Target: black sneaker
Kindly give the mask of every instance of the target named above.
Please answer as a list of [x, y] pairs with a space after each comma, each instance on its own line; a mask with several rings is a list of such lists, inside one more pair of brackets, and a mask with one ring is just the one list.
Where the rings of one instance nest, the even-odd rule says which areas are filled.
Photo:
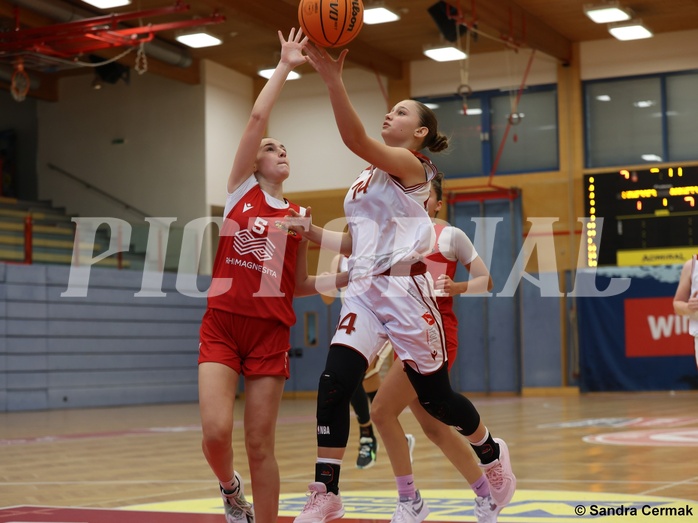
[[356, 464], [356, 467], [360, 469], [364, 469], [372, 467], [376, 461], [376, 453], [378, 449], [378, 443], [375, 437], [362, 437], [360, 440], [360, 444], [359, 453]]

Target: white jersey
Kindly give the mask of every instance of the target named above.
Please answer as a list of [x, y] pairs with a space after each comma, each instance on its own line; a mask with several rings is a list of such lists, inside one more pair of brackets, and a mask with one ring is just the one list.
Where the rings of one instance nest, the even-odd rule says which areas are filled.
[[352, 239], [352, 253], [348, 263], [351, 281], [384, 273], [397, 263], [411, 264], [420, 260], [430, 252], [435, 240], [435, 235], [432, 223], [426, 211], [426, 202], [430, 193], [430, 182], [436, 174], [436, 167], [423, 155], [413, 152], [422, 161], [426, 174], [424, 183], [407, 188], [386, 172], [372, 166], [363, 171], [348, 191], [344, 201], [344, 209]]
[[[693, 255], [692, 260], [691, 283], [691, 287], [689, 296], [692, 296], [694, 292], [698, 291], [698, 262], [697, 264], [698, 255]], [[694, 319], [692, 314], [689, 321], [689, 332], [693, 337], [698, 337], [698, 320]], [[698, 357], [698, 351], [697, 353], [697, 359]]]

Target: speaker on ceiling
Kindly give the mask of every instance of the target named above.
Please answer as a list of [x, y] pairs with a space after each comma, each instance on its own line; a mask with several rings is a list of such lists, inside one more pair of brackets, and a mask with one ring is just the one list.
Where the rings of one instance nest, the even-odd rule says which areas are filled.
[[460, 31], [460, 35], [464, 35], [467, 29], [465, 25], [455, 23], [458, 16], [458, 8], [445, 1], [439, 1], [428, 8], [428, 12], [436, 24], [440, 32], [445, 39], [450, 42], [456, 42], [458, 39], [458, 31]]
[[[130, 79], [130, 68], [115, 61], [101, 65], [95, 66], [95, 73], [101, 80], [107, 83], [114, 84], [121, 80], [128, 84]], [[90, 55], [90, 58], [93, 63], [97, 63], [104, 62], [104, 59], [95, 55]]]

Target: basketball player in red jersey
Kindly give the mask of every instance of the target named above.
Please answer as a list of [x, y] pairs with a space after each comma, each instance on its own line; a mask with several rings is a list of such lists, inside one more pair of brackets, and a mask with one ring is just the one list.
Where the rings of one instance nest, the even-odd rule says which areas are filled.
[[[317, 404], [317, 456], [314, 481], [309, 486], [309, 499], [294, 523], [325, 523], [344, 514], [339, 488], [341, 465], [349, 435], [350, 421], [349, 403], [371, 360], [386, 340], [390, 340], [424, 409], [439, 421], [453, 426], [469, 441], [485, 468], [494, 498], [500, 502], [514, 494], [515, 482], [506, 446], [502, 440], [494, 440], [482, 423], [478, 412], [469, 400], [452, 390], [448, 376], [447, 355], [442, 319], [434, 298], [434, 287], [423, 260], [434, 244], [434, 229], [426, 209], [431, 183], [437, 171], [429, 159], [418, 152], [423, 149], [438, 153], [448, 147], [448, 138], [438, 131], [436, 117], [428, 107], [414, 100], [402, 100], [386, 114], [381, 131], [382, 142], [369, 137], [350, 101], [342, 80], [342, 69], [348, 51], [343, 49], [336, 61], [323, 49], [307, 43], [305, 50], [308, 60], [326, 84], [338, 129], [345, 145], [369, 164], [350, 188], [343, 203], [349, 232], [329, 234], [313, 224], [303, 234], [311, 240], [350, 256], [348, 265], [350, 275], [338, 326], [330, 347], [325, 368], [319, 380]], [[400, 498], [392, 522], [419, 523], [427, 517], [428, 509], [413, 485], [406, 481], [399, 486]]]
[[[290, 71], [307, 60], [301, 50], [307, 39], [292, 29], [287, 40], [279, 33], [281, 56], [275, 71], [258, 96], [238, 147], [227, 184], [227, 197], [219, 244], [213, 267], [213, 280], [209, 290], [208, 305], [200, 328], [199, 365], [199, 402], [203, 433], [202, 448], [210, 467], [219, 481], [227, 523], [265, 523], [277, 522], [280, 478], [274, 451], [276, 422], [285, 381], [289, 376], [288, 358], [290, 327], [296, 320], [292, 305], [293, 296], [315, 293], [316, 279], [307, 275], [306, 258], [307, 243], [297, 233], [277, 227], [276, 222], [292, 209], [302, 216], [305, 210], [283, 198], [283, 183], [291, 173], [285, 147], [278, 140], [263, 137], [272, 110]], [[245, 375], [245, 443], [255, 501], [254, 510], [244, 496], [242, 478], [234, 469], [232, 444], [233, 414], [239, 378]]]
[[[440, 448], [443, 453], [468, 482], [475, 494], [475, 513], [478, 523], [494, 523], [504, 505], [493, 500], [488, 479], [474, 458], [464, 438], [449, 427], [427, 413], [418, 400], [415, 392], [404, 370], [398, 365], [393, 365], [383, 380], [371, 406], [371, 418], [376, 425], [387, 450], [399, 490], [402, 484], [410, 484], [414, 487], [409, 447], [398, 417], [408, 405], [428, 438]], [[487, 267], [464, 232], [443, 222], [435, 223], [436, 241], [432, 253], [426, 257], [427, 268], [435, 283], [437, 301], [443, 320], [448, 356], [448, 367], [450, 371], [455, 360], [458, 346], [457, 328], [458, 322], [453, 310], [453, 296], [461, 294], [478, 294], [490, 291], [493, 284]], [[438, 173], [431, 183], [431, 192], [427, 204], [427, 213], [435, 220], [442, 205], [442, 173]], [[464, 266], [470, 275], [469, 281], [453, 281], [459, 264]], [[404, 508], [399, 501], [396, 513]]]

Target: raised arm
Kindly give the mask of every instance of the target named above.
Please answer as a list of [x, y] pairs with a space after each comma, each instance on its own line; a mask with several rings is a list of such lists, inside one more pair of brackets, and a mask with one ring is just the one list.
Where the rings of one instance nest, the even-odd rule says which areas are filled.
[[301, 30], [291, 29], [288, 40], [284, 39], [283, 35], [279, 30], [278, 35], [281, 45], [281, 56], [279, 62], [272, 75], [260, 92], [255, 102], [249, 119], [239, 144], [227, 184], [227, 190], [230, 194], [255, 171], [255, 162], [259, 146], [267, 127], [271, 111], [281, 91], [289, 73], [297, 66], [307, 61], [306, 57], [302, 53], [302, 49], [308, 39], [303, 37]]
[[342, 79], [343, 63], [348, 52], [345, 48], [336, 60], [332, 58], [326, 50], [309, 43], [304, 47], [309, 62], [320, 75], [327, 87], [337, 126], [341, 137], [345, 145], [354, 153], [369, 163], [400, 179], [406, 187], [425, 182], [425, 172], [421, 163], [405, 146], [394, 146], [388, 145], [369, 136], [351, 103]]

